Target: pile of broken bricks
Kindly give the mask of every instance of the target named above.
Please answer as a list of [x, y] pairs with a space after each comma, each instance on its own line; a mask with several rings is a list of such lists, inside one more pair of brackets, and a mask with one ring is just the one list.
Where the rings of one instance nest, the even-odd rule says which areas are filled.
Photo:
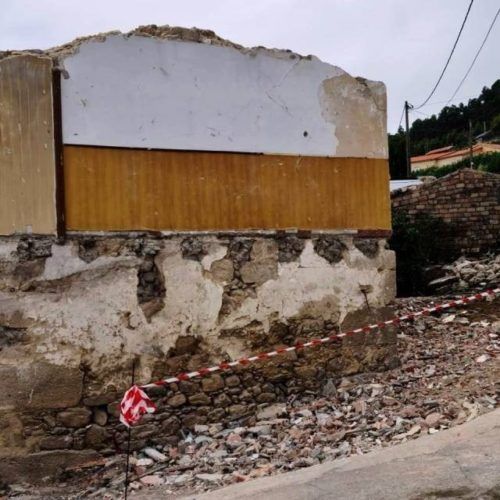
[[[164, 494], [196, 493], [255, 478], [284, 472], [401, 443], [463, 423], [498, 407], [500, 402], [500, 308], [497, 299], [449, 310], [440, 315], [420, 317], [412, 323], [400, 326], [398, 336], [401, 367], [385, 372], [360, 374], [328, 381], [321, 397], [311, 393], [290, 397], [286, 403], [275, 403], [260, 411], [251, 426], [235, 421], [225, 428], [220, 424], [196, 425], [193, 431], [185, 431], [178, 444], [145, 448], [131, 456], [130, 490], [160, 485]], [[56, 498], [64, 488], [64, 499], [70, 495], [88, 498], [121, 498], [124, 487], [124, 456], [115, 456], [93, 470], [75, 474], [49, 493]], [[398, 314], [406, 314], [434, 304], [429, 298], [409, 298], [397, 300]], [[30, 489], [12, 484], [9, 494], [19, 494]]]

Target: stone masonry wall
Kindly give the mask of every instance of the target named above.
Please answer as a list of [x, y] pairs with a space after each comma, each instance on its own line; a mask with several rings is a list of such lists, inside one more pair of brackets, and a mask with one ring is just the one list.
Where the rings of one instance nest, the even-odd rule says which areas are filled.
[[484, 251], [498, 248], [500, 244], [500, 175], [481, 172], [469, 169], [461, 169], [449, 175], [431, 182], [397, 191], [392, 194], [392, 209], [403, 209], [413, 218], [420, 213], [427, 213], [440, 218], [450, 225], [450, 233], [446, 235], [437, 235], [450, 250], [462, 254], [477, 254]]
[[[127, 431], [117, 420], [117, 405], [125, 389], [129, 387], [132, 362], [136, 367], [136, 382], [141, 383], [246, 355], [343, 330], [391, 315], [387, 305], [395, 296], [394, 256], [383, 239], [356, 235], [296, 233], [152, 236], [139, 234], [127, 238], [76, 236], [63, 245], [48, 238], [6, 238], [0, 241], [0, 378], [0, 481], [40, 481], [45, 477], [54, 478], [62, 469], [97, 462], [101, 457], [123, 451]], [[154, 389], [151, 394], [158, 405], [158, 413], [146, 417], [133, 431], [134, 448], [151, 443], [176, 442], [179, 431], [201, 424], [215, 423], [221, 427], [240, 420], [250, 424], [256, 412], [271, 402], [283, 401], [301, 390], [316, 391], [334, 385], [341, 375], [397, 366], [395, 333], [389, 330], [382, 333], [353, 336], [336, 345], [291, 353], [268, 362], [201, 379]]]

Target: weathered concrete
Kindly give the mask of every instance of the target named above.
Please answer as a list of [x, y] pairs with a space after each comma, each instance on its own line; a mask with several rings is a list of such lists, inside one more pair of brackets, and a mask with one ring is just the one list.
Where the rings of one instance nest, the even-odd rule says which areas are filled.
[[[2, 398], [0, 402], [0, 409], [16, 407], [35, 410], [46, 408], [63, 408], [78, 404], [82, 396], [83, 384], [83, 373], [78, 368], [74, 368], [42, 362], [33, 362], [26, 358], [23, 364], [19, 358], [16, 364], [0, 364], [0, 376], [2, 391]], [[3, 362], [8, 360], [3, 358]]]
[[[205, 494], [186, 497], [193, 500], [277, 499], [290, 500], [342, 498], [356, 500], [382, 500], [455, 498], [474, 499], [479, 498], [492, 499], [500, 497], [500, 408], [466, 424], [409, 442], [401, 445], [359, 456], [307, 468], [288, 473], [238, 484]], [[130, 496], [136, 500], [165, 498], [160, 488], [143, 490]]]
[[73, 144], [147, 148], [274, 153], [300, 155], [387, 158], [385, 86], [381, 83], [353, 77], [340, 68], [323, 62], [313, 56], [302, 56], [289, 51], [258, 47], [249, 49], [230, 43], [213, 43], [213, 37], [192, 38], [196, 30], [185, 30], [184, 35], [172, 39], [168, 27], [148, 33], [111, 33], [80, 40], [67, 50], [57, 51], [58, 63], [65, 70], [62, 82], [63, 137], [65, 144]]
[[[293, 261], [279, 262], [279, 249], [274, 241], [260, 238], [236, 238], [231, 241], [208, 236], [201, 238], [203, 250], [198, 259], [183, 257], [181, 237], [156, 242], [154, 263], [163, 279], [165, 294], [155, 312], [149, 319], [138, 302], [138, 274], [143, 260], [127, 242], [103, 245], [95, 259], [87, 262], [81, 258], [77, 241], [62, 246], [53, 245], [48, 258], [35, 258], [36, 266], [29, 260], [21, 260], [9, 240], [0, 266], [4, 271], [0, 277], [0, 324], [13, 328], [23, 328], [27, 335], [24, 342], [11, 346], [3, 352], [2, 366], [15, 366], [12, 376], [20, 370], [19, 363], [23, 356], [34, 356], [44, 362], [77, 370], [82, 363], [93, 371], [107, 373], [125, 365], [135, 355], [143, 357], [138, 380], [148, 380], [152, 374], [148, 370], [150, 353], [156, 348], [167, 354], [181, 335], [194, 335], [210, 344], [212, 353], [221, 348], [233, 357], [249, 352], [240, 339], [220, 338], [221, 332], [258, 325], [262, 333], [268, 333], [273, 324], [312, 317], [340, 325], [349, 314], [365, 307], [364, 287], [369, 286], [368, 302], [373, 309], [385, 306], [394, 296], [394, 254], [378, 242], [377, 255], [367, 256], [355, 247], [350, 237], [342, 237], [344, 252], [332, 264], [315, 252], [313, 240], [305, 239], [303, 249]], [[123, 375], [114, 373], [107, 383], [123, 384]], [[246, 250], [233, 253], [234, 241], [240, 239]], [[17, 398], [15, 385], [10, 384], [13, 397]]]
[[44, 451], [27, 455], [12, 456], [0, 458], [0, 479], [11, 478], [17, 483], [27, 482], [36, 484], [56, 480], [65, 470], [78, 469], [99, 465], [103, 463], [102, 459], [97, 452], [88, 450], [81, 451], [67, 450], [56, 450], [52, 451]]
[[[128, 238], [79, 237], [58, 246], [49, 238], [6, 239], [0, 243], [0, 326], [4, 334], [0, 367], [1, 414], [0, 447], [4, 456], [25, 456], [45, 450], [107, 450], [122, 446], [126, 436], [122, 427], [117, 429], [117, 402], [128, 384], [132, 359], [136, 360], [136, 380], [140, 383], [275, 347], [387, 317], [386, 305], [394, 298], [394, 253], [386, 249], [384, 240], [375, 240], [365, 246], [351, 236], [323, 235], [280, 237], [275, 235], [235, 236], [219, 235]], [[390, 330], [370, 337], [349, 338], [335, 349], [317, 348], [314, 353], [291, 353], [255, 367], [205, 379], [175, 384], [155, 392], [159, 410], [136, 434], [135, 447], [157, 442], [197, 423], [229, 422], [239, 418], [251, 418], [265, 403], [285, 400], [289, 395], [305, 390], [320, 390], [322, 381], [345, 374], [387, 368], [397, 364], [395, 335]], [[156, 432], [161, 426], [165, 435]]]

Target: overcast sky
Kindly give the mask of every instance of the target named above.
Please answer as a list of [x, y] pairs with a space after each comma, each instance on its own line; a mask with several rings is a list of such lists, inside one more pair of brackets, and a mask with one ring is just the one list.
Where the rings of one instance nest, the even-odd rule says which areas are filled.
[[[0, 0], [0, 49], [46, 48], [64, 43], [77, 37], [115, 29], [127, 31], [141, 24], [164, 24], [213, 29], [220, 36], [247, 46], [263, 45], [268, 47], [287, 48], [305, 55], [313, 54], [328, 62], [339, 66], [353, 75], [383, 81], [387, 85], [389, 130], [394, 131], [398, 125], [404, 100], [418, 105], [425, 99], [436, 81], [450, 51], [470, 0], [176, 0]], [[449, 68], [440, 86], [428, 105], [419, 111], [429, 115], [440, 110], [451, 96], [473, 58], [500, 4], [500, 0], [475, 0], [465, 29]], [[471, 73], [457, 96], [465, 101], [479, 93], [483, 86], [489, 86], [500, 77], [500, 17]], [[414, 118], [424, 117], [414, 113]]]

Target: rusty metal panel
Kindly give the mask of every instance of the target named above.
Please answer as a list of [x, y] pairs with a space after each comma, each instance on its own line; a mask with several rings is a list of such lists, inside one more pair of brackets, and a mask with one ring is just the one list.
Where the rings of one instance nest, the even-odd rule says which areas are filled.
[[67, 229], [74, 230], [229, 230], [298, 228], [303, 229], [390, 229], [389, 179], [387, 159], [308, 157], [230, 153], [171, 151], [75, 146], [64, 146], [65, 186]]
[[56, 230], [53, 114], [52, 81], [52, 61], [48, 58], [29, 55], [21, 55], [0, 59], [0, 234], [7, 234], [31, 232], [41, 234], [53, 234]]

